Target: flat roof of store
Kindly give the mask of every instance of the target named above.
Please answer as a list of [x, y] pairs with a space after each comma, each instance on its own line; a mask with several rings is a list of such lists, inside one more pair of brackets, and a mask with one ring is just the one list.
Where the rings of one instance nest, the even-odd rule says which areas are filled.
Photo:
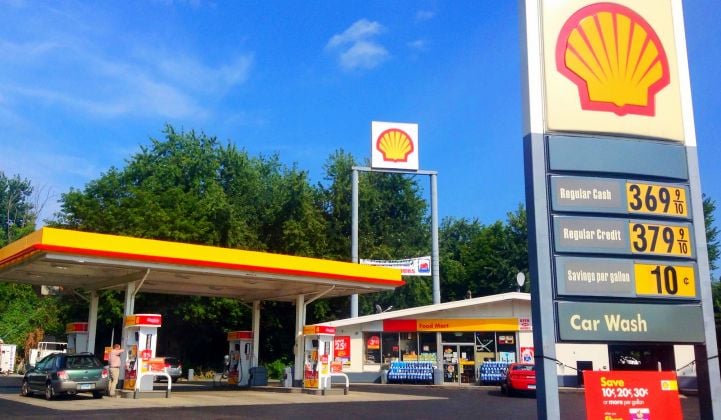
[[[387, 311], [385, 312], [350, 318], [325, 322], [319, 324], [336, 327], [341, 327], [398, 318], [413, 318], [421, 316], [433, 316], [442, 317], [450, 311], [475, 306], [485, 306], [497, 303], [518, 301], [523, 302], [530, 307], [530, 293], [520, 292], [508, 292], [505, 293], [436, 304], [427, 305], [404, 309]], [[500, 316], [515, 316], [515, 308], [512, 304], [507, 308], [509, 312], [502, 313]]]
[[390, 290], [404, 284], [400, 270], [343, 262], [183, 243], [77, 231], [44, 227], [0, 249], [0, 281], [35, 285], [60, 286], [66, 289], [100, 290], [107, 289], [123, 290], [127, 283], [145, 278], [139, 291], [149, 293], [229, 297], [249, 302], [257, 300], [292, 301], [300, 294], [312, 296], [323, 292], [326, 298]]

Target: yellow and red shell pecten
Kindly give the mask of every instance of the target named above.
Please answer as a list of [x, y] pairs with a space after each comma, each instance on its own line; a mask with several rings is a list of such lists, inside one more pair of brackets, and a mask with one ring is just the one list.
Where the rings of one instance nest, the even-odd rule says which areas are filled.
[[669, 68], [667, 56], [656, 32], [645, 19], [629, 8], [613, 3], [595, 3], [580, 9], [567, 20], [560, 32], [556, 47], [556, 63], [558, 71], [577, 85], [582, 109], [589, 110], [613, 112], [619, 115], [633, 114], [655, 116], [655, 95], [670, 83]]
[[381, 152], [385, 161], [402, 162], [407, 162], [408, 156], [413, 152], [414, 148], [413, 142], [408, 134], [402, 130], [395, 128], [391, 128], [381, 133], [376, 140], [376, 149]]

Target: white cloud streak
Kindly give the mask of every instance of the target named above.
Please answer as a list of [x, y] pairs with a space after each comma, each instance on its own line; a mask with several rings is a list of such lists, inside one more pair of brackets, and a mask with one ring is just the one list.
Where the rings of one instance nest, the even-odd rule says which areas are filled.
[[360, 19], [354, 23], [342, 33], [333, 35], [327, 43], [325, 49], [337, 54], [339, 63], [342, 68], [346, 70], [365, 69], [372, 69], [378, 66], [390, 56], [389, 52], [382, 44], [374, 39], [386, 29], [379, 23], [374, 21], [372, 22], [366, 19]]

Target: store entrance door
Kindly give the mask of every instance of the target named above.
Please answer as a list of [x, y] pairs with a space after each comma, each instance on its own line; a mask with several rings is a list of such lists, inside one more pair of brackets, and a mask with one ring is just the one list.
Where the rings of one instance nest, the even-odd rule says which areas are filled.
[[475, 383], [475, 376], [474, 347], [472, 343], [445, 343], [443, 346], [443, 361], [444, 383]]

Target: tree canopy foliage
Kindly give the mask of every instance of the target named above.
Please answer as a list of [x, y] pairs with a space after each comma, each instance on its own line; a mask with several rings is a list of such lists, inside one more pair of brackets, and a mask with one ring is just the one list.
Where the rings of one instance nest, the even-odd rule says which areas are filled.
[[[73, 189], [61, 195], [61, 208], [49, 225], [77, 230], [349, 261], [351, 249], [351, 167], [358, 165], [353, 156], [340, 149], [331, 154], [324, 165], [324, 179], [313, 186], [306, 171], [282, 163], [278, 155], [252, 156], [229, 141], [225, 143], [203, 133], [180, 132], [166, 125], [163, 139], [153, 139], [128, 159], [122, 168], [111, 168], [81, 189]], [[439, 226], [441, 292], [442, 302], [517, 290], [516, 277], [519, 272], [528, 273], [526, 210], [521, 204], [502, 221], [486, 223], [476, 219], [445, 218]], [[428, 207], [418, 176], [362, 172], [359, 181], [359, 253], [361, 258], [396, 259], [429, 255], [431, 247]], [[188, 366], [217, 367], [227, 349], [226, 332], [251, 328], [250, 309], [234, 299], [143, 294], [136, 296], [135, 312], [162, 313], [164, 320], [157, 350], [162, 354], [180, 356]], [[0, 337], [20, 344], [23, 334], [39, 326], [61, 338], [65, 323], [87, 319], [87, 303], [76, 294], [41, 297], [29, 286], [0, 283]], [[9, 179], [0, 172], [0, 201], [4, 206], [1, 245], [35, 229], [34, 207], [29, 200], [34, 190], [29, 181], [16, 177]], [[280, 302], [263, 302], [261, 321], [261, 362], [292, 358], [294, 306]], [[406, 277], [406, 285], [389, 292], [359, 296], [359, 314], [373, 314], [376, 305], [398, 309], [433, 303], [431, 277]], [[121, 335], [123, 292], [101, 291], [96, 351]], [[309, 306], [307, 324], [348, 317], [349, 298], [319, 299]], [[717, 228], [713, 227], [714, 201], [704, 198], [710, 265], [715, 268], [719, 257]], [[714, 302], [721, 313], [720, 289], [718, 282], [714, 284]]]

